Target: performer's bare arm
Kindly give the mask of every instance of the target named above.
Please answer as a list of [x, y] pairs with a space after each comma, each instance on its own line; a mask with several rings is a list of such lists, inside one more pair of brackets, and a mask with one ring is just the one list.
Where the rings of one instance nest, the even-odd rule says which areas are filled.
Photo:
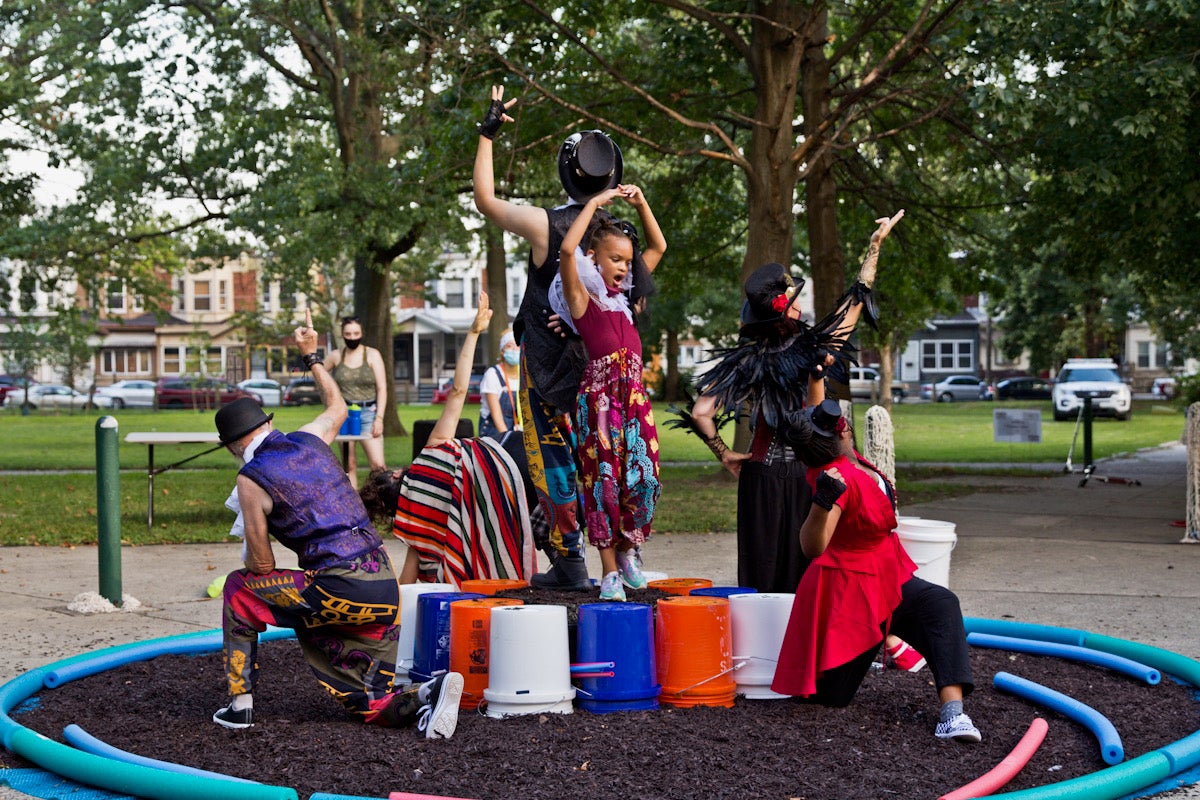
[[468, 393], [470, 376], [479, 335], [486, 330], [493, 313], [489, 306], [489, 299], [487, 293], [481, 291], [478, 299], [476, 315], [465, 337], [457, 358], [453, 379], [443, 410], [428, 439], [425, 447], [432, 447], [454, 439]]
[[[315, 420], [302, 426], [299, 430], [318, 436], [328, 444], [332, 444], [339, 432], [341, 426], [347, 415], [347, 408], [339, 388], [329, 371], [321, 361], [311, 365], [310, 370], [322, 401], [324, 409]], [[306, 309], [305, 327], [295, 329], [294, 338], [303, 356], [317, 353], [318, 335], [312, 325], [311, 311]]]

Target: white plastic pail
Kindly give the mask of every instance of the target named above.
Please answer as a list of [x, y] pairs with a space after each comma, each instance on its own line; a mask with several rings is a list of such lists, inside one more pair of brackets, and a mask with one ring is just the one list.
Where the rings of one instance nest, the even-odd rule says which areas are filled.
[[487, 704], [486, 715], [495, 718], [541, 713], [571, 714], [576, 691], [571, 683], [568, 629], [565, 606], [524, 605], [496, 607], [491, 610], [490, 626], [488, 687], [483, 691]]
[[904, 518], [898, 524], [896, 532], [909, 556], [917, 565], [916, 576], [949, 589], [949, 577], [951, 554], [957, 542], [954, 523], [946, 521], [918, 518]]
[[737, 694], [750, 699], [780, 699], [788, 696], [772, 692], [771, 688], [785, 631], [789, 620], [795, 596], [789, 593], [754, 593], [730, 595], [733, 654]]

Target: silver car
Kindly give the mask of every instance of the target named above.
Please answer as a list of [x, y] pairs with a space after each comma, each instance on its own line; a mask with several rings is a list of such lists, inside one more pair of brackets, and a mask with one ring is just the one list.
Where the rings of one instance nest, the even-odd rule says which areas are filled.
[[281, 406], [284, 388], [279, 382], [272, 379], [262, 378], [252, 378], [238, 382], [237, 386], [257, 396], [262, 406]]
[[106, 397], [111, 399], [111, 406], [116, 409], [140, 407], [145, 408], [153, 407], [155, 396], [155, 382], [151, 380], [129, 379], [116, 382], [109, 386], [99, 387], [95, 390], [95, 397]]
[[112, 398], [97, 395], [90, 403], [87, 394], [72, 389], [64, 385], [45, 384], [28, 387], [27, 398], [25, 388], [9, 391], [4, 400], [4, 406], [11, 408], [26, 406], [33, 409], [42, 408], [59, 408], [82, 409], [90, 407], [107, 408], [112, 407]]
[[932, 400], [939, 402], [949, 402], [975, 400], [991, 400], [993, 395], [991, 388], [986, 382], [973, 375], [952, 375], [932, 384], [923, 384], [921, 388], [921, 395], [923, 399]]

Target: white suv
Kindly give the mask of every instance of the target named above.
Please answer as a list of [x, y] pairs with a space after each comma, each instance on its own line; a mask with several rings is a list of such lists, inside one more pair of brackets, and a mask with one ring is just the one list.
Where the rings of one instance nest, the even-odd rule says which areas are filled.
[[1054, 419], [1059, 421], [1076, 418], [1082, 405], [1084, 396], [1092, 396], [1092, 414], [1113, 416], [1120, 420], [1128, 420], [1132, 412], [1130, 387], [1121, 379], [1116, 363], [1110, 359], [1067, 359], [1055, 381], [1052, 391], [1052, 398]]

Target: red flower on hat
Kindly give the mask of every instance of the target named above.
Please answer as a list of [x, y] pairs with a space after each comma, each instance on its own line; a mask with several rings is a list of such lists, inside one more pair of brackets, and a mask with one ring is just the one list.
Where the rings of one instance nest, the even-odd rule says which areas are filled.
[[785, 293], [781, 293], [772, 300], [771, 304], [771, 308], [778, 313], [783, 313], [790, 303], [789, 299]]

